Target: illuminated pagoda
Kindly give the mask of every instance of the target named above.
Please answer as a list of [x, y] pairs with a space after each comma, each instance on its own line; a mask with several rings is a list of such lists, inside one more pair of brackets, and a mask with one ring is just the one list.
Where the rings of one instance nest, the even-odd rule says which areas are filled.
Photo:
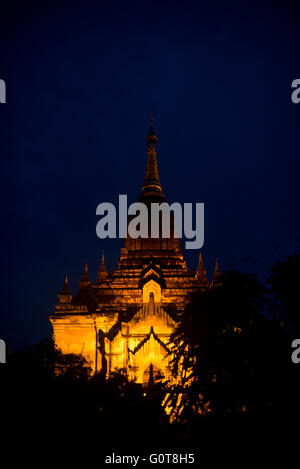
[[[170, 375], [168, 348], [168, 343], [179, 313], [184, 309], [189, 293], [198, 289], [206, 289], [210, 288], [201, 254], [196, 272], [188, 269], [182, 254], [179, 238], [174, 237], [174, 220], [171, 219], [171, 238], [132, 238], [127, 235], [115, 271], [107, 272], [103, 252], [96, 282], [92, 283], [89, 277], [87, 263], [79, 286], [79, 290], [75, 297], [71, 296], [67, 276], [54, 311], [50, 318], [53, 327], [56, 345], [65, 353], [83, 354], [90, 362], [94, 371], [102, 371], [106, 376], [118, 368], [126, 368], [130, 377], [138, 383], [147, 383], [159, 373], [169, 379]], [[152, 202], [166, 202], [159, 177], [156, 154], [157, 137], [152, 123], [147, 139], [147, 161], [145, 178], [138, 201], [148, 205]], [[219, 272], [217, 264], [212, 285], [218, 281]]]

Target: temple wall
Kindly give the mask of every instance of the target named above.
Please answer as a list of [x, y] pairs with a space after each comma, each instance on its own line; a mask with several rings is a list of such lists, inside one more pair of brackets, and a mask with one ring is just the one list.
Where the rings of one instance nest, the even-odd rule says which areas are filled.
[[52, 322], [56, 346], [65, 354], [73, 353], [76, 354], [81, 354], [89, 361], [93, 371], [95, 370], [96, 346], [96, 334], [94, 321], [88, 316], [73, 316], [65, 318], [58, 318], [52, 319]]

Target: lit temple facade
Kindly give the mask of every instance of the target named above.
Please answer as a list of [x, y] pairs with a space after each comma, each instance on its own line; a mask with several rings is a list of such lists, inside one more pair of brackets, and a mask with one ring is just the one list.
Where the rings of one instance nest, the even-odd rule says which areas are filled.
[[[116, 269], [110, 273], [106, 270], [103, 253], [96, 282], [92, 283], [89, 278], [87, 264], [79, 286], [79, 290], [74, 298], [70, 293], [67, 276], [62, 290], [58, 296], [58, 303], [50, 317], [53, 328], [56, 346], [64, 353], [83, 354], [90, 362], [94, 371], [101, 371], [107, 376], [117, 368], [126, 368], [130, 377], [138, 383], [147, 383], [152, 376], [160, 371], [166, 378], [170, 377], [168, 346], [170, 336], [176, 325], [178, 314], [184, 309], [189, 293], [198, 289], [208, 289], [215, 283], [220, 275], [217, 264], [211, 284], [207, 280], [205, 269], [200, 252], [197, 272], [189, 270], [183, 257], [179, 239], [174, 236], [174, 221], [171, 220], [171, 238], [135, 238], [126, 237]], [[152, 125], [147, 138], [147, 161], [145, 178], [138, 201], [148, 205], [152, 202], [162, 202], [166, 201], [159, 178], [156, 155], [157, 138]]]

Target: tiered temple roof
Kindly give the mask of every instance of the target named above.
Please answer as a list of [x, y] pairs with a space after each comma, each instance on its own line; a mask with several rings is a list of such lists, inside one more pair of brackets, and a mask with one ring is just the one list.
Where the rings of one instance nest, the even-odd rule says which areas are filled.
[[[108, 272], [105, 265], [104, 252], [102, 255], [96, 283], [91, 282], [86, 263], [77, 294], [73, 298], [70, 292], [67, 275], [62, 291], [58, 296], [59, 301], [50, 317], [58, 346], [64, 351], [77, 353], [81, 350], [86, 350], [87, 356], [94, 361], [94, 370], [99, 369], [99, 349], [103, 364], [106, 356], [110, 356], [108, 369], [112, 370], [121, 364], [128, 367], [133, 359], [133, 369], [137, 373], [151, 354], [149, 350], [153, 350], [163, 364], [163, 350], [167, 345], [167, 339], [174, 327], [178, 315], [185, 307], [189, 293], [199, 289], [207, 289], [218, 284], [220, 276], [217, 262], [213, 280], [209, 285], [201, 253], [196, 271], [189, 270], [183, 256], [179, 238], [174, 237], [174, 219], [171, 218], [170, 238], [162, 238], [161, 233], [158, 238], [151, 238], [151, 218], [148, 222], [149, 238], [126, 238], [115, 270]], [[148, 206], [153, 202], [166, 202], [159, 176], [156, 152], [157, 138], [152, 121], [151, 127], [146, 139], [147, 145], [147, 160], [145, 177], [138, 200]]]

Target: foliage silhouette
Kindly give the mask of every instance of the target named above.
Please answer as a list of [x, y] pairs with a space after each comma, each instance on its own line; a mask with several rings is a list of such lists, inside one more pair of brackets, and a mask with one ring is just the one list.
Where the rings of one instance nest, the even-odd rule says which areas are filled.
[[300, 323], [299, 319], [300, 303], [299, 291], [300, 263], [300, 254], [295, 254], [297, 255], [287, 257], [286, 260], [277, 263], [271, 270], [271, 275], [269, 281], [271, 285], [274, 299], [275, 307], [273, 312], [283, 319], [285, 327], [287, 327], [293, 337], [300, 338]]
[[166, 394], [165, 405], [171, 409], [171, 419], [183, 422], [206, 418], [240, 418], [245, 416], [263, 418], [268, 416], [283, 415], [290, 397], [287, 388], [291, 366], [289, 353], [290, 347], [289, 339], [279, 320], [268, 315], [271, 305], [268, 291], [258, 281], [255, 275], [247, 275], [231, 270], [222, 276], [221, 285], [208, 291], [200, 291], [192, 296], [171, 339], [173, 357], [172, 364], [173, 374], [178, 383], [170, 386]]

